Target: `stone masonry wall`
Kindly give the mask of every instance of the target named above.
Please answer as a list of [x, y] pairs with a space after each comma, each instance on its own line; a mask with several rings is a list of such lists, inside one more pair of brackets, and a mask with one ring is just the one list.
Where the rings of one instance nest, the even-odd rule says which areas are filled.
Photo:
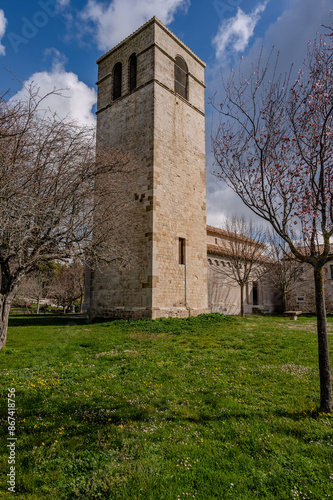
[[[151, 201], [153, 193], [153, 129], [154, 125], [153, 50], [154, 31], [152, 23], [146, 30], [140, 31], [128, 41], [120, 44], [100, 59], [99, 66], [97, 133], [98, 143], [123, 151], [127, 155], [130, 166], [126, 165], [125, 171], [110, 175], [108, 183], [118, 185], [118, 191], [113, 208], [114, 226], [110, 228], [113, 237], [114, 253], [126, 258], [127, 264], [124, 268], [117, 259], [112, 265], [99, 264], [92, 277], [90, 314], [97, 316], [115, 317], [150, 317], [152, 301], [151, 291], [152, 275], [152, 210]], [[113, 70], [114, 64], [122, 62], [122, 97], [112, 103]], [[129, 81], [128, 61], [133, 52], [137, 53], [138, 67], [137, 89], [129, 94]], [[121, 198], [127, 202], [120, 204]]]
[[[289, 310], [299, 310], [305, 313], [316, 313], [315, 298], [315, 289], [313, 273], [313, 267], [308, 264], [302, 264], [303, 270], [303, 275], [294, 288], [288, 295], [287, 300], [287, 306]], [[329, 263], [324, 266], [324, 280], [325, 292], [326, 310], [328, 314], [333, 314], [333, 263]]]
[[[204, 105], [204, 64], [159, 24], [155, 24], [155, 68], [154, 161], [154, 215], [153, 274], [157, 284], [153, 288], [153, 298], [154, 318], [163, 315], [172, 315], [185, 316], [208, 312], [207, 289], [206, 203], [205, 170], [205, 128]], [[189, 80], [188, 101], [174, 92], [174, 60], [177, 55], [181, 55], [187, 64], [189, 72]], [[179, 264], [179, 238], [185, 238], [185, 265]]]
[[[229, 265], [227, 257], [223, 257], [213, 254], [208, 254], [208, 298], [210, 311], [225, 314], [239, 315], [241, 309], [240, 292], [240, 288], [232, 278], [223, 272], [223, 268]], [[281, 302], [280, 294], [269, 280], [263, 276], [258, 282], [258, 305], [253, 305], [253, 279], [249, 282], [244, 291], [244, 310], [246, 314], [251, 314], [259, 311], [272, 313], [279, 312], [279, 306]], [[258, 279], [254, 278], [255, 282]]]
[[[116, 317], [134, 317], [185, 316], [207, 312], [207, 270], [205, 176], [204, 64], [157, 19], [153, 18], [133, 34], [99, 59], [97, 129], [98, 143], [122, 150], [129, 158], [130, 172], [111, 175], [107, 182], [120, 187], [119, 195], [126, 203], [118, 203], [115, 199], [114, 210], [115, 226], [110, 228], [116, 252], [125, 247], [129, 266], [120, 267], [118, 262], [108, 266], [101, 264], [92, 274], [90, 292], [90, 315]], [[180, 54], [185, 60], [189, 69], [189, 101], [174, 93], [174, 58]], [[122, 97], [112, 103], [113, 72], [114, 64], [122, 62]], [[128, 62], [132, 53], [137, 54], [137, 88], [129, 94], [129, 77]], [[179, 264], [178, 255], [179, 237], [186, 240], [186, 266]]]

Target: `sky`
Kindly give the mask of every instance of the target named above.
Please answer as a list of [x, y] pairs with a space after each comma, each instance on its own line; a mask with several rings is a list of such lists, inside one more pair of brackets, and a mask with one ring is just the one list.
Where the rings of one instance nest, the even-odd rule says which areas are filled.
[[292, 63], [297, 69], [302, 67], [306, 54], [308, 41], [312, 41], [317, 32], [324, 31], [320, 24], [329, 24], [333, 4], [331, 0], [122, 0], [6, 0], [0, 1], [0, 93], [8, 92], [8, 98], [21, 98], [25, 92], [24, 88], [33, 82], [43, 95], [56, 87], [68, 98], [51, 97], [48, 106], [62, 116], [69, 116], [83, 124], [91, 125], [95, 124], [97, 67], [95, 60], [155, 15], [196, 54], [206, 63], [206, 151], [207, 185], [207, 223], [218, 227], [222, 227], [224, 217], [235, 213], [249, 217], [252, 215], [235, 194], [213, 175], [214, 165], [211, 142], [216, 121], [210, 101], [216, 92], [218, 98], [221, 88], [221, 75], [228, 75], [231, 68], [237, 68], [241, 57], [243, 66], [257, 61], [261, 50], [266, 56], [274, 46], [279, 52], [279, 71], [286, 72]]

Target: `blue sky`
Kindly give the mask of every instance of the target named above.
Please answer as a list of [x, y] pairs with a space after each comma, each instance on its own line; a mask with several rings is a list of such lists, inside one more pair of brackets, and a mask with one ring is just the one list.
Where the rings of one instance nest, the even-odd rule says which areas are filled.
[[[62, 114], [69, 114], [82, 123], [93, 124], [96, 98], [95, 82], [97, 78], [96, 59], [154, 15], [160, 19], [206, 63], [206, 100], [219, 89], [221, 72], [226, 73], [243, 57], [246, 65], [256, 60], [262, 47], [267, 54], [273, 45], [280, 51], [280, 71], [286, 71], [292, 62], [300, 68], [306, 54], [307, 42], [313, 39], [322, 21], [328, 24], [333, 0], [207, 0], [47, 0], [1, 0], [0, 9], [0, 92], [10, 90], [12, 94], [22, 96], [22, 83], [36, 82], [42, 94], [55, 87], [64, 89], [68, 99], [55, 98], [48, 104]], [[212, 121], [210, 107], [207, 103], [207, 207], [208, 223], [220, 226], [224, 214], [232, 212], [247, 213], [236, 196], [222, 185], [210, 174], [213, 162], [210, 144]]]

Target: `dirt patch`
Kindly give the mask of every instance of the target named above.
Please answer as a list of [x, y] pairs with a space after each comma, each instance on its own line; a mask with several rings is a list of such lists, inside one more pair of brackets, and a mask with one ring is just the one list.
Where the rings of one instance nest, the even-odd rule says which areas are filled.
[[[297, 330], [302, 330], [309, 333], [317, 333], [317, 328], [316, 324], [310, 323], [302, 323], [300, 324], [294, 324], [288, 325], [288, 329]], [[333, 333], [333, 327], [330, 323], [327, 326], [328, 335], [332, 335]]]
[[312, 370], [312, 368], [301, 365], [289, 364], [285, 364], [287, 365], [282, 365], [280, 368], [282, 372], [291, 374], [292, 375], [296, 376], [300, 376], [304, 375], [308, 373]]
[[95, 357], [96, 359], [102, 356], [105, 356], [106, 355], [110, 357], [115, 356], [117, 356], [122, 353], [120, 353], [117, 351], [113, 351], [109, 352], [105, 352], [99, 353], [94, 355], [94, 359]]

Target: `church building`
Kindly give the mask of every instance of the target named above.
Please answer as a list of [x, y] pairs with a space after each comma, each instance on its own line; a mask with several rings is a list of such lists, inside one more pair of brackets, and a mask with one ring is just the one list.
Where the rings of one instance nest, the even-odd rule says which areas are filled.
[[[239, 313], [239, 298], [235, 296], [230, 307], [221, 303], [220, 307], [208, 297], [209, 286], [207, 276], [214, 280], [214, 272], [208, 272], [208, 240], [211, 236], [206, 225], [205, 102], [204, 63], [181, 41], [154, 16], [135, 32], [105, 54], [98, 61], [97, 143], [126, 152], [131, 169], [117, 176], [123, 190], [122, 195], [127, 204], [114, 204], [114, 219], [121, 215], [130, 222], [130, 226], [113, 228], [115, 241], [128, 241], [133, 266], [123, 267], [116, 261], [110, 265], [99, 265], [88, 278], [86, 306], [91, 316], [134, 318], [186, 317], [216, 310], [228, 313]], [[250, 299], [258, 304], [265, 296], [257, 284]], [[274, 304], [267, 304], [272, 309]]]

